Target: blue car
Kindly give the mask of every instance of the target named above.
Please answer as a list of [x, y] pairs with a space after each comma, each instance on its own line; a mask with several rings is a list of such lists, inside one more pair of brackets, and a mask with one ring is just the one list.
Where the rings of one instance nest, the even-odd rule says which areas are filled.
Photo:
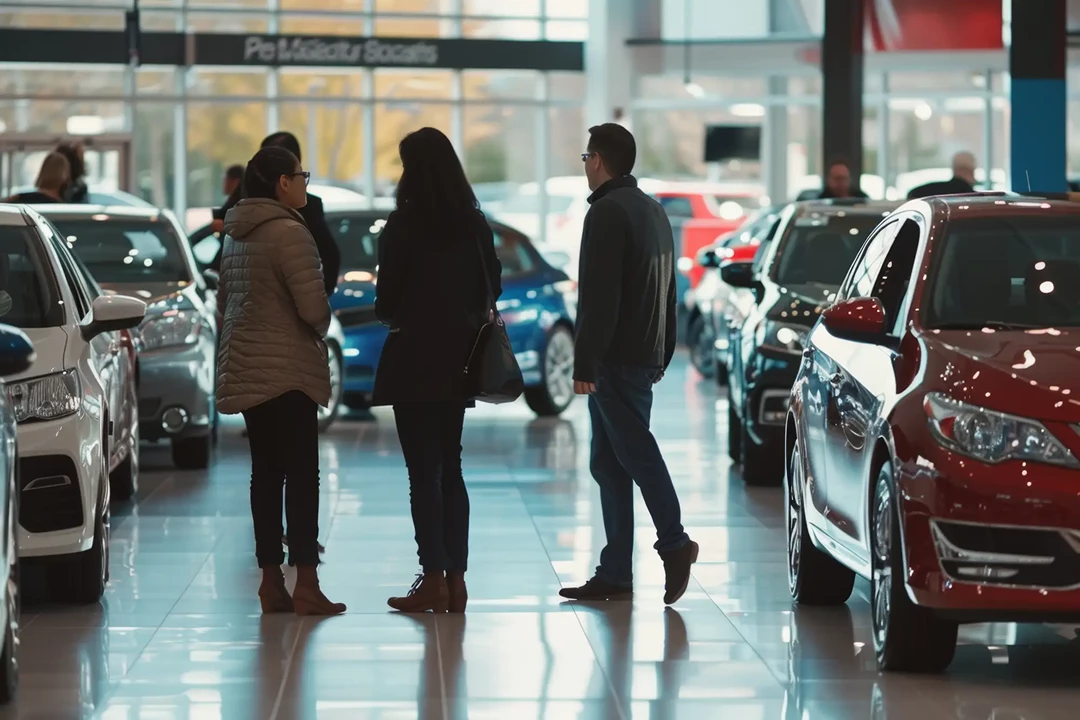
[[[557, 416], [573, 401], [573, 330], [576, 283], [539, 253], [525, 235], [504, 225], [489, 221], [494, 235], [496, 250], [502, 264], [502, 296], [497, 302], [525, 381], [525, 400], [538, 416]], [[340, 205], [328, 205], [326, 211], [327, 222], [339, 245], [342, 257], [342, 275], [331, 305], [344, 330], [344, 404], [355, 409], [369, 408], [377, 365], [388, 329], [377, 321], [374, 310], [378, 239], [388, 215], [386, 211]]]

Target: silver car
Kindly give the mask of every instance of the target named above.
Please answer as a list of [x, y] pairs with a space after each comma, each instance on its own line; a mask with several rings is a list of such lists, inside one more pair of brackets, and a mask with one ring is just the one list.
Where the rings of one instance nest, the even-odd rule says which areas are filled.
[[201, 469], [209, 466], [217, 421], [214, 399], [216, 359], [216, 281], [201, 275], [179, 225], [171, 212], [150, 208], [79, 205], [44, 205], [37, 208], [66, 236], [68, 245], [106, 291], [137, 297], [148, 302], [147, 316], [137, 331], [140, 434], [144, 441], [170, 440], [174, 464], [180, 469]]

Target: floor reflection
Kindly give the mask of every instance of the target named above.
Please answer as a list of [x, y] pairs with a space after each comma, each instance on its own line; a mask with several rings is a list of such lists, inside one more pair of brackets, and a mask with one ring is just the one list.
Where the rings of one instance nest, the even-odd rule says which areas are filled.
[[349, 604], [349, 615], [320, 621], [284, 616], [260, 618], [248, 503], [246, 443], [236, 422], [226, 422], [216, 463], [206, 474], [173, 471], [165, 447], [148, 447], [138, 497], [114, 510], [112, 580], [102, 604], [78, 608], [43, 603], [31, 568], [26, 575], [20, 698], [0, 718], [143, 720], [677, 720], [1074, 720], [1080, 716], [1080, 643], [1072, 626], [981, 625], [963, 628], [955, 663], [942, 677], [879, 675], [875, 666], [864, 582], [844, 608], [792, 608], [787, 591], [782, 505], [778, 489], [746, 489], [726, 456], [726, 399], [679, 360], [656, 396], [654, 428], [683, 500], [684, 522], [703, 549], [688, 592], [676, 608], [663, 609], [663, 568], [651, 547], [655, 535], [643, 503], [637, 505], [634, 601], [596, 605], [563, 603], [557, 589], [589, 578], [604, 540], [596, 490], [588, 472], [589, 421], [580, 401], [560, 419], [536, 419], [522, 404], [470, 410], [463, 439], [473, 518], [469, 615], [409, 617], [386, 612], [385, 598], [408, 587], [416, 565], [405, 471], [389, 413], [379, 410], [364, 419], [346, 418], [322, 437], [321, 535], [327, 547], [321, 572], [328, 592]]

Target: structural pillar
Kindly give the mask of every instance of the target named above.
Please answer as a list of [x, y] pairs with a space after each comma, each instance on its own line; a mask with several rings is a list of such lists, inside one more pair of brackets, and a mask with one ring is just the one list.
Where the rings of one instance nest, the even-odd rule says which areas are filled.
[[862, 170], [863, 143], [862, 138], [863, 116], [863, 43], [864, 25], [863, 0], [825, 0], [824, 34], [822, 39], [821, 64], [823, 89], [822, 100], [823, 176], [827, 171], [828, 165], [833, 159], [844, 158], [850, 165], [853, 186], [857, 186]]
[[1066, 0], [1011, 0], [1011, 19], [1009, 57], [1011, 115], [1010, 145], [1011, 188], [1015, 191], [1062, 192], [1066, 191], [1067, 123], [1066, 51]]

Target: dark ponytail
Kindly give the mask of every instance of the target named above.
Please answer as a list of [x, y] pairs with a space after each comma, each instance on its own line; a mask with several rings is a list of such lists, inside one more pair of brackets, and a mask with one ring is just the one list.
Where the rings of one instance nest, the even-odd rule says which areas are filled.
[[284, 148], [276, 146], [268, 146], [259, 150], [248, 163], [245, 170], [243, 180], [243, 198], [254, 198], [277, 199], [277, 193], [278, 181], [282, 175], [293, 175], [299, 162], [294, 154]]

